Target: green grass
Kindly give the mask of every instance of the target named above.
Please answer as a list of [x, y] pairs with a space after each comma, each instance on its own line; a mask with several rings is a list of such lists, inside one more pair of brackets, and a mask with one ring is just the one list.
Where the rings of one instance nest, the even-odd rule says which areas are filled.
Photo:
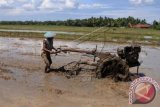
[[[99, 27], [78, 27], [66, 26], [62, 26], [46, 25], [0, 25], [0, 29], [8, 29], [23, 30], [43, 30], [56, 31], [60, 31], [75, 32], [81, 32], [88, 33], [93, 31], [97, 29]], [[160, 30], [150, 29], [143, 29], [127, 28], [107, 28], [107, 27], [103, 29], [97, 32], [99, 33], [103, 33], [102, 31], [106, 30], [107, 33], [124, 34], [128, 34], [143, 35], [155, 35], [160, 36]]]
[[90, 27], [75, 27], [65, 26], [61, 26], [47, 25], [0, 25], [0, 29], [8, 29], [23, 30], [42, 30], [46, 31], [44, 30], [55, 31], [60, 31], [75, 32], [90, 32], [95, 29], [98, 29], [95, 27], [96, 28]]
[[[110, 28], [106, 27], [102, 29], [89, 36], [85, 37], [84, 37], [80, 40], [95, 41], [115, 41], [119, 42], [136, 41], [140, 41], [143, 43], [146, 41], [150, 42], [155, 44], [160, 42], [160, 30], [148, 29], [144, 29], [126, 28]], [[82, 33], [87, 34], [99, 28], [97, 27], [79, 27], [61, 26], [43, 25], [0, 25], [0, 29], [6, 29], [23, 30], [41, 30], [47, 31], [45, 30], [52, 31], [57, 31], [74, 32]], [[41, 33], [34, 33], [28, 32], [30, 33], [20, 32], [0, 32], [0, 36], [18, 37], [28, 37], [39, 38], [43, 37], [43, 34]], [[56, 37], [57, 39], [72, 40], [78, 39], [82, 35], [74, 35], [62, 34], [58, 34]], [[152, 39], [145, 39], [144, 36], [152, 36]]]

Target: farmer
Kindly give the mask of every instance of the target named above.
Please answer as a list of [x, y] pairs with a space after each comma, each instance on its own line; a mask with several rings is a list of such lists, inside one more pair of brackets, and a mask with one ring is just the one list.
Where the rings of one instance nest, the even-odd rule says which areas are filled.
[[50, 67], [52, 63], [52, 60], [50, 54], [55, 54], [59, 53], [55, 47], [54, 48], [53, 43], [54, 37], [57, 35], [53, 32], [46, 32], [44, 35], [45, 39], [43, 40], [43, 44], [41, 56], [43, 59], [46, 65], [45, 66], [44, 72], [47, 73], [49, 73], [51, 69]]

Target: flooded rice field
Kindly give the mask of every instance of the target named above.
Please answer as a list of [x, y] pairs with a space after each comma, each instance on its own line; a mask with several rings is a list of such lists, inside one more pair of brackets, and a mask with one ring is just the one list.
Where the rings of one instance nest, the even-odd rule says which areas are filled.
[[[131, 106], [140, 107], [146, 106], [149, 107], [159, 107], [160, 102], [158, 96], [154, 101], [147, 105], [128, 105], [128, 94], [130, 82], [120, 82], [116, 83], [109, 79], [103, 79], [99, 80], [91, 77], [87, 75], [80, 76], [75, 78], [67, 79], [63, 73], [57, 72], [52, 72], [48, 74], [44, 74], [44, 65], [42, 60], [40, 56], [42, 39], [34, 39], [8, 38], [0, 37], [0, 105], [3, 107], [54, 107], [52, 106], [59, 107], [127, 107]], [[140, 73], [145, 75], [151, 77], [160, 83], [160, 56], [160, 47], [150, 46], [142, 46], [142, 51], [140, 55], [140, 61], [143, 61], [142, 66], [140, 66]], [[68, 41], [63, 41], [55, 40], [54, 45], [56, 47], [63, 47], [67, 46], [91, 50], [98, 46], [98, 50], [100, 50], [104, 47], [103, 51], [115, 53], [118, 47], [128, 45], [126, 44], [99, 43], [93, 42], [89, 42], [78, 45], [75, 43]], [[52, 54], [53, 65], [52, 63], [52, 68], [56, 69], [70, 62], [79, 60], [85, 56], [82, 54], [74, 53], [70, 53], [66, 54], [62, 53], [56, 56]], [[136, 73], [136, 67], [129, 70]]]

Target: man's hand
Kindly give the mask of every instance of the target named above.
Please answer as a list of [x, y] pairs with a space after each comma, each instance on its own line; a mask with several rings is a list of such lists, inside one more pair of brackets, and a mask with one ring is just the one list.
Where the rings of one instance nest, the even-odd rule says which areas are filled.
[[50, 54], [55, 54], [58, 55], [56, 54], [61, 52], [62, 51], [51, 51]]
[[50, 54], [56, 54], [56, 52], [54, 51], [50, 51]]

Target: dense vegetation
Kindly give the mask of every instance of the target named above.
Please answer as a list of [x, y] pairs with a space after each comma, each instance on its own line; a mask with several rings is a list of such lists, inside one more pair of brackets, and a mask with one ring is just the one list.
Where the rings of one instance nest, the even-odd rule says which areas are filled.
[[[117, 18], [117, 19], [105, 17], [101, 17], [95, 18], [97, 17], [93, 17], [86, 19], [70, 19], [63, 21], [0, 21], [0, 25], [48, 25], [69, 26], [86, 27], [99, 27], [103, 26], [110, 27], [128, 27], [129, 23], [133, 25], [141, 23], [139, 24], [147, 24], [146, 20], [144, 19], [140, 19], [129, 16], [128, 18]], [[160, 30], [160, 22], [159, 22], [155, 20], [152, 25], [153, 25], [153, 28], [156, 29]]]
[[106, 17], [98, 17], [100, 18], [93, 17], [86, 19], [73, 19], [75, 20], [69, 19], [65, 21], [0, 21], [0, 25], [57, 25], [70, 26], [87, 27], [98, 27], [102, 26], [113, 27], [127, 27], [129, 23], [133, 24], [137, 24], [139, 23], [143, 24], [147, 23], [145, 19], [142, 20], [140, 19], [129, 16], [128, 18], [119, 18], [115, 19]]

